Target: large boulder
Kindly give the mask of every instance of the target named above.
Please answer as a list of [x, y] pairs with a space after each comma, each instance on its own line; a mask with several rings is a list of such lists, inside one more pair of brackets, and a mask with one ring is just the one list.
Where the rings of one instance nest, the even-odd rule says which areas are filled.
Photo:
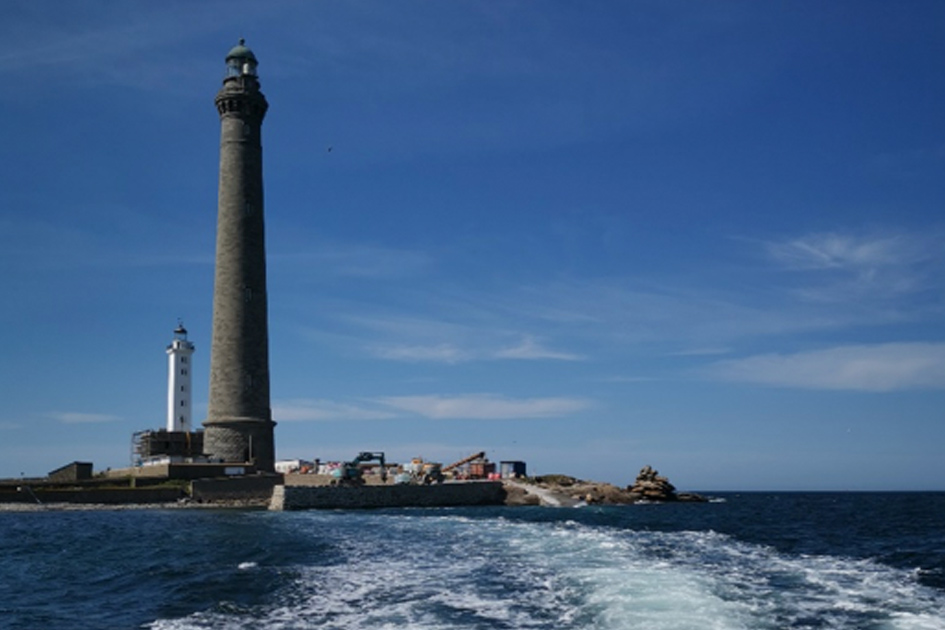
[[521, 484], [509, 481], [503, 483], [506, 494], [504, 505], [513, 506], [540, 505], [542, 500], [539, 495], [529, 493]]
[[641, 470], [634, 483], [628, 487], [628, 492], [633, 496], [641, 500], [661, 502], [678, 501], [705, 501], [702, 497], [689, 493], [677, 495], [675, 488], [666, 477], [662, 476], [650, 466], [646, 465]]

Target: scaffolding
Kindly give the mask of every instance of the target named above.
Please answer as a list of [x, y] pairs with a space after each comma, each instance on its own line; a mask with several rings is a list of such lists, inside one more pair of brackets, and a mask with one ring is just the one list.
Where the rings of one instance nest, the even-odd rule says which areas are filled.
[[163, 460], [170, 462], [192, 461], [203, 457], [203, 432], [168, 431], [163, 429], [137, 431], [132, 435], [131, 456], [131, 466], [138, 466], [158, 460]]

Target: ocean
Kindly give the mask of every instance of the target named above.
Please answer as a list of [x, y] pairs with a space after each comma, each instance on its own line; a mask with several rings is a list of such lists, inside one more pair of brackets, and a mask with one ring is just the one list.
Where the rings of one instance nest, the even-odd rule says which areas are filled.
[[554, 508], [541, 507], [278, 512], [258, 510], [178, 509], [0, 512], [0, 629], [152, 629], [518, 629], [884, 629], [945, 629], [945, 493], [718, 493], [710, 503]]

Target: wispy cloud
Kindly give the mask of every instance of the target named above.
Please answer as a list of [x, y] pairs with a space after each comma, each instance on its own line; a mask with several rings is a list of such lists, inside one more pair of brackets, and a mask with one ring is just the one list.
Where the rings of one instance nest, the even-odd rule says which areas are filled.
[[519, 345], [499, 350], [493, 354], [494, 358], [501, 359], [519, 359], [524, 360], [549, 359], [571, 361], [583, 360], [583, 356], [576, 354], [558, 351], [553, 350], [544, 346], [530, 336], [526, 336]]
[[140, 26], [109, 26], [95, 25], [91, 22], [70, 27], [62, 25], [57, 29], [48, 23], [29, 25], [22, 21], [19, 27], [28, 29], [28, 35], [9, 48], [0, 56], [0, 60], [7, 70], [34, 70], [48, 66], [70, 67], [82, 65], [92, 68], [100, 66], [103, 59], [121, 59], [131, 50], [146, 48], [154, 43], [144, 38]]
[[699, 356], [706, 356], [728, 354], [733, 350], [727, 347], [700, 347], [681, 350], [669, 353], [668, 356], [685, 357], [690, 356], [694, 357]]
[[457, 364], [478, 361], [580, 361], [635, 346], [666, 356], [696, 356], [726, 353], [734, 342], [750, 338], [836, 328], [863, 320], [875, 319], [873, 315], [803, 303], [791, 305], [782, 300], [764, 302], [754, 295], [730, 294], [712, 287], [692, 287], [667, 282], [657, 289], [624, 279], [596, 279], [582, 281], [560, 282], [499, 292], [468, 291], [448, 303], [443, 297], [418, 294], [406, 310], [392, 310], [389, 305], [374, 308], [369, 316], [364, 305], [346, 305], [334, 310], [333, 320], [305, 334], [319, 343], [343, 342], [346, 349], [360, 347], [364, 353], [381, 360]]
[[[71, 81], [79, 77], [91, 84], [107, 82], [146, 88], [149, 80], [163, 84], [168, 74], [166, 68], [175, 66], [164, 63], [165, 72], [162, 78], [159, 66], [160, 61], [148, 53], [161, 43], [159, 29], [154, 27], [154, 19], [165, 23], [168, 17], [155, 14], [145, 15], [131, 11], [120, 11], [115, 14], [98, 13], [93, 20], [87, 15], [64, 16], [66, 21], [58, 23], [44, 19], [33, 22], [19, 21], [20, 33], [6, 31], [4, 35], [13, 37], [12, 43], [0, 57], [4, 75], [47, 77], [51, 75]], [[173, 40], [178, 40], [180, 33], [175, 29], [169, 29], [174, 33]]]
[[652, 382], [658, 380], [654, 377], [642, 376], [632, 376], [614, 375], [596, 379], [600, 382], [611, 383], [633, 383]]
[[[53, 216], [37, 217], [29, 216], [0, 216], [0, 266], [11, 265], [47, 270], [75, 269], [81, 267], [173, 267], [214, 264], [214, 252], [204, 253], [196, 252], [179, 243], [169, 249], [165, 242], [162, 247], [148, 247], [144, 234], [153, 234], [158, 227], [147, 217], [142, 217], [129, 210], [117, 219], [113, 208], [99, 206], [83, 208], [82, 221], [78, 223]], [[122, 236], [118, 242], [110, 241], [116, 234]], [[109, 226], [107, 232], [102, 226]]]
[[558, 417], [586, 409], [592, 405], [590, 400], [568, 397], [514, 398], [491, 394], [470, 394], [454, 396], [441, 395], [397, 396], [385, 397], [353, 403], [321, 399], [293, 399], [275, 402], [273, 406], [273, 418], [280, 422], [326, 421], [346, 420], [384, 420], [412, 415], [417, 415], [432, 419], [510, 419]]
[[387, 314], [375, 312], [369, 315], [363, 314], [353, 314], [342, 316], [345, 323], [355, 327], [364, 329], [372, 333], [389, 337], [395, 337], [403, 339], [432, 339], [439, 340], [462, 339], [471, 332], [471, 327], [465, 324], [452, 322], [432, 317], [416, 316], [392, 313]]
[[939, 247], [939, 233], [930, 228], [925, 235], [913, 232], [868, 233], [854, 230], [802, 236], [752, 244], [764, 252], [766, 265], [744, 250], [731, 254], [742, 264], [728, 270], [706, 269], [680, 275], [616, 277], [576, 277], [520, 286], [479, 286], [456, 283], [448, 288], [414, 285], [372, 305], [346, 303], [330, 310], [332, 320], [319, 330], [323, 339], [329, 334], [344, 338], [346, 351], [354, 347], [375, 358], [392, 361], [456, 364], [478, 361], [576, 361], [599, 358], [635, 348], [654, 356], [696, 359], [731, 353], [757, 340], [907, 323], [938, 320], [945, 311], [945, 248]]
[[595, 346], [598, 350], [609, 351], [616, 346], [656, 344], [674, 349], [722, 347], [739, 338], [801, 330], [825, 324], [771, 306], [756, 296], [728, 293], [720, 286], [692, 286], [689, 280], [667, 278], [658, 282], [627, 278], [602, 278], [551, 283], [544, 286], [526, 288], [503, 302], [509, 317], [523, 317], [534, 330], [553, 330], [558, 337]]
[[385, 360], [412, 362], [431, 362], [451, 364], [473, 360], [476, 356], [475, 347], [476, 329], [472, 326], [438, 319], [391, 314], [387, 315], [354, 315], [343, 317], [344, 323], [355, 329], [354, 336], [360, 338], [363, 350], [372, 356]]
[[591, 406], [591, 402], [586, 399], [562, 397], [532, 398], [512, 398], [490, 394], [473, 394], [454, 396], [436, 395], [414, 396], [401, 396], [381, 398], [379, 402], [394, 408], [434, 419], [514, 419], [558, 417], [584, 410]]
[[902, 232], [892, 233], [817, 233], [783, 241], [765, 243], [765, 249], [774, 262], [786, 269], [806, 273], [804, 277], [807, 283], [795, 292], [800, 296], [817, 301], [834, 302], [853, 299], [878, 301], [918, 293], [940, 284], [939, 280], [945, 259], [942, 248], [943, 234], [934, 232], [922, 234]]
[[[512, 294], [489, 299], [510, 317], [523, 318], [534, 331], [554, 330], [556, 338], [595, 344], [604, 352], [614, 344], [659, 344], [672, 356], [692, 356], [728, 352], [737, 343], [756, 338], [838, 330], [852, 326], [870, 326], [939, 319], [945, 310], [945, 246], [945, 234], [933, 228], [923, 233], [902, 231], [870, 232], [854, 230], [812, 235], [760, 243], [769, 265], [741, 264], [736, 273], [701, 269], [699, 273], [679, 276], [576, 279], [524, 288]], [[748, 255], [732, 252], [738, 261], [749, 262]]]
[[271, 254], [270, 259], [273, 264], [291, 263], [294, 275], [309, 273], [324, 276], [363, 278], [393, 278], [414, 275], [430, 265], [433, 259], [425, 252], [358, 244], [343, 245], [335, 244], [319, 244], [317, 251], [291, 254], [279, 253]]
[[876, 236], [862, 236], [834, 233], [819, 233], [781, 242], [767, 243], [767, 249], [773, 258], [789, 267], [797, 269], [838, 269], [869, 270], [879, 267], [909, 264], [927, 257], [933, 252], [927, 250], [929, 244], [912, 235]]
[[[54, 11], [39, 9], [29, 12], [23, 11], [0, 30], [6, 44], [0, 54], [0, 76], [15, 77], [22, 88], [26, 77], [43, 90], [67, 82], [81, 81], [85, 87], [104, 83], [122, 85], [148, 91], [191, 90], [195, 80], [200, 81], [219, 59], [187, 60], [195, 41], [199, 43], [238, 23], [232, 32], [238, 32], [247, 19], [262, 19], [259, 7], [250, 2], [234, 0], [230, 11], [223, 11], [214, 3], [190, 3], [184, 12], [138, 4], [84, 3], [80, 5], [62, 4]], [[154, 54], [159, 49], [165, 50], [162, 54]]]
[[945, 343], [920, 343], [916, 342], [845, 346], [791, 354], [766, 354], [715, 363], [707, 368], [706, 373], [709, 377], [729, 381], [753, 383], [795, 388], [884, 392], [915, 389], [945, 389]]
[[82, 424], [105, 423], [116, 422], [122, 420], [118, 416], [107, 414], [76, 412], [63, 412], [58, 411], [48, 413], [47, 416], [55, 420], [65, 424]]
[[323, 399], [291, 399], [273, 403], [272, 410], [274, 419], [281, 422], [306, 421], [363, 420], [379, 420], [397, 417], [396, 413], [380, 408], [375, 405], [361, 405], [339, 402]]
[[467, 351], [453, 344], [442, 343], [428, 346], [418, 345], [384, 344], [368, 346], [367, 350], [377, 358], [389, 360], [413, 362], [433, 362], [449, 364], [473, 360], [475, 357], [474, 353]]
[[[573, 361], [585, 359], [582, 355], [550, 348], [533, 334], [515, 333], [497, 325], [493, 314], [483, 315], [481, 308], [476, 315], [470, 316], [462, 323], [417, 317], [409, 317], [394, 315], [386, 317], [356, 315], [345, 318], [345, 322], [367, 333], [368, 338], [361, 343], [367, 353], [379, 359], [414, 362], [434, 362], [451, 364], [475, 361], [516, 360], [556, 360]], [[510, 325], [517, 323], [506, 321]]]
[[[465, 348], [456, 343], [441, 343], [432, 345], [384, 344], [369, 346], [368, 351], [375, 356], [383, 359], [416, 362], [425, 362], [456, 363], [474, 361], [503, 360], [552, 360], [577, 361], [586, 358], [581, 355], [553, 350], [542, 345], [530, 337], [526, 337], [521, 343], [510, 347], [489, 347], [494, 341], [488, 341], [477, 343], [471, 340]], [[487, 332], [483, 332], [482, 337], [492, 336]]]

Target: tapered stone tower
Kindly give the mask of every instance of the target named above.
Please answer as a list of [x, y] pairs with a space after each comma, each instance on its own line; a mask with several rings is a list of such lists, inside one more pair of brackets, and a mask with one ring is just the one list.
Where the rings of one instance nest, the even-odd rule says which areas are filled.
[[211, 458], [228, 462], [252, 462], [259, 470], [272, 471], [274, 467], [274, 423], [271, 417], [268, 354], [268, 316], [263, 201], [261, 125], [269, 105], [261, 91], [256, 71], [257, 59], [241, 40], [226, 56], [226, 75], [215, 101], [221, 120], [221, 139], [218, 214], [208, 415], [204, 423], [204, 452]]

